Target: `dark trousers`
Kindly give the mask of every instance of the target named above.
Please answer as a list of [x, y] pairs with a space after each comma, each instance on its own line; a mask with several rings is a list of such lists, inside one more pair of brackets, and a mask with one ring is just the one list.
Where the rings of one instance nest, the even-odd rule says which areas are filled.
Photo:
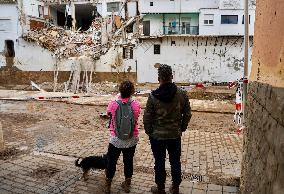
[[108, 179], [112, 179], [113, 178], [115, 174], [117, 161], [122, 151], [123, 155], [124, 171], [125, 178], [131, 178], [133, 174], [133, 159], [136, 147], [136, 145], [132, 147], [128, 148], [117, 148], [111, 144], [109, 144], [108, 151], [108, 162], [106, 172], [106, 176]]
[[174, 184], [179, 186], [182, 180], [181, 177], [181, 164], [180, 160], [181, 154], [181, 138], [176, 139], [162, 140], [156, 140], [152, 138], [150, 138], [151, 148], [154, 156], [155, 162], [155, 183], [158, 185], [164, 185], [166, 180], [165, 162], [166, 156], [166, 150], [168, 151], [170, 164], [171, 166], [171, 173], [173, 185]]

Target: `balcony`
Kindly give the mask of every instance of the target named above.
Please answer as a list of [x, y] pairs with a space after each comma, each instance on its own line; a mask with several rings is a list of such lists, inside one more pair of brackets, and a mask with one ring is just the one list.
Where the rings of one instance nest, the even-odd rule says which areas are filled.
[[175, 26], [177, 27], [169, 26], [164, 26], [163, 29], [164, 35], [198, 35], [199, 33], [199, 26]]

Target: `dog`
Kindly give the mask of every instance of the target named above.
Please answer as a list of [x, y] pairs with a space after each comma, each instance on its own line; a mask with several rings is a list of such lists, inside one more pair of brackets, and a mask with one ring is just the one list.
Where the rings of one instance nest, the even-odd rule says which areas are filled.
[[91, 156], [81, 159], [81, 160], [79, 163], [80, 158], [75, 161], [75, 166], [82, 168], [83, 172], [82, 178], [85, 180], [87, 180], [90, 169], [98, 169], [105, 170], [107, 166], [108, 160], [107, 154], [105, 154], [101, 156]]

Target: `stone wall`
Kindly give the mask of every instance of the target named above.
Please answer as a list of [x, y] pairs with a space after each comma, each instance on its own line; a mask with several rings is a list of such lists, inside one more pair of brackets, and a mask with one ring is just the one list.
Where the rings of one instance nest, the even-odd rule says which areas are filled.
[[243, 160], [241, 186], [242, 193], [257, 193], [259, 194], [264, 193], [279, 194], [284, 193], [284, 116], [284, 88], [276, 87], [272, 87], [271, 85], [258, 82], [253, 82], [249, 84], [249, 89], [247, 109], [247, 129], [244, 135], [244, 156]]
[[246, 129], [244, 135], [244, 148], [241, 183], [241, 193], [280, 194], [284, 193], [284, 59], [284, 24], [284, 16], [283, 12], [284, 8], [284, 4], [283, 0], [258, 0], [257, 4], [255, 30], [253, 55], [252, 58], [252, 71], [250, 76], [250, 80], [246, 113]]

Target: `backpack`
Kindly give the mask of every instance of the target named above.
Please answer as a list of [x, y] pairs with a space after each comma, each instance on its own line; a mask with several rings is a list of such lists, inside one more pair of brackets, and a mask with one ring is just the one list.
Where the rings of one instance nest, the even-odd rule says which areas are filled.
[[117, 137], [122, 140], [126, 140], [132, 138], [135, 125], [134, 116], [133, 111], [131, 106], [132, 100], [129, 99], [127, 103], [124, 103], [120, 100], [116, 100], [119, 106], [118, 107], [116, 110], [114, 126], [116, 134]]

